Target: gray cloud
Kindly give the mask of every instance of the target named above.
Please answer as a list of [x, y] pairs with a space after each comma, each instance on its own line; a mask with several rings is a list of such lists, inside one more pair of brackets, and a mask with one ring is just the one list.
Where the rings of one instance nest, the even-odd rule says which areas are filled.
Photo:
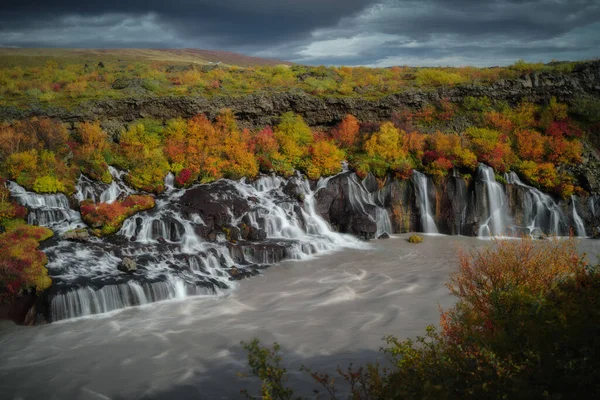
[[96, 47], [190, 47], [239, 51], [252, 55], [264, 56], [314, 64], [376, 65], [383, 66], [398, 64], [454, 65], [467, 64], [492, 65], [509, 63], [521, 58], [533, 61], [592, 58], [600, 56], [600, 2], [595, 0], [269, 0], [169, 1], [149, 0], [89, 2], [73, 1], [22, 1], [6, 0], [0, 7], [0, 44], [5, 46]]

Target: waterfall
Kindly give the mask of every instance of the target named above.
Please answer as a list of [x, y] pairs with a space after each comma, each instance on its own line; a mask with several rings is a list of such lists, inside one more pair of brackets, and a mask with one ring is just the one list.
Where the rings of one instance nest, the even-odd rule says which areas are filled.
[[166, 191], [170, 191], [174, 189], [175, 178], [173, 174], [174, 173], [169, 172], [165, 178], [164, 183]]
[[85, 200], [90, 200], [96, 203], [102, 202], [105, 203], [112, 203], [121, 197], [125, 197], [136, 192], [125, 184], [124, 179], [126, 173], [125, 171], [121, 171], [113, 167], [109, 166], [109, 171], [112, 177], [112, 182], [109, 184], [100, 183], [92, 180], [82, 174], [79, 178], [76, 187], [75, 199], [81, 202]]
[[[348, 177], [348, 187], [349, 191], [348, 195], [350, 203], [353, 209], [361, 212], [365, 214], [376, 223], [377, 229], [375, 237], [378, 237], [384, 233], [392, 234], [393, 232], [391, 222], [388, 211], [384, 208], [381, 200], [378, 196], [378, 192], [370, 193], [365, 187], [362, 182], [360, 182], [355, 174], [350, 174]], [[375, 210], [372, 212], [366, 208]]]
[[582, 219], [578, 214], [576, 206], [576, 197], [572, 194], [571, 199], [573, 216], [573, 220], [576, 228], [577, 236], [582, 237], [586, 237], [586, 232], [584, 223]]
[[427, 176], [417, 171], [413, 171], [413, 181], [415, 185], [417, 197], [419, 200], [419, 206], [421, 217], [421, 225], [424, 233], [438, 233], [434, 218], [432, 217], [432, 213], [429, 202], [428, 181]]
[[494, 170], [490, 167], [480, 163], [478, 170], [478, 180], [483, 183], [486, 189], [487, 201], [486, 207], [487, 209], [487, 219], [480, 225], [478, 235], [480, 237], [485, 237], [496, 236], [505, 234], [505, 217], [508, 213], [505, 209], [504, 205], [505, 201], [505, 195], [502, 187], [495, 179]]
[[85, 226], [82, 221], [80, 215], [77, 211], [71, 209], [67, 197], [63, 194], [39, 194], [26, 191], [23, 187], [12, 181], [7, 184], [9, 190], [18, 203], [28, 208], [28, 215], [27, 224], [36, 225], [48, 227], [60, 233], [73, 229]]
[[561, 224], [566, 226], [565, 217], [561, 209], [552, 197], [534, 188], [523, 183], [513, 171], [504, 175], [507, 183], [519, 186], [526, 189], [528, 196], [525, 200], [526, 204], [523, 204], [524, 218], [526, 226], [531, 234], [537, 229], [545, 233], [556, 235], [561, 235]]
[[[172, 174], [165, 178], [166, 193], [156, 198], [156, 207], [133, 216], [125, 221], [119, 232], [111, 237], [80, 242], [61, 241], [45, 250], [49, 260], [47, 267], [54, 283], [49, 292], [50, 317], [52, 321], [104, 313], [124, 308], [172, 299], [183, 299], [189, 296], [222, 294], [236, 285], [231, 280], [231, 270], [243, 271], [288, 259], [306, 259], [319, 253], [345, 248], [366, 248], [366, 244], [351, 236], [334, 232], [323, 218], [317, 215], [314, 194], [327, 184], [328, 180], [324, 178], [313, 191], [308, 180], [296, 176], [288, 180], [274, 176], [263, 176], [252, 182], [223, 180], [209, 185], [197, 185], [189, 189], [206, 193], [226, 210], [224, 225], [235, 227], [248, 220], [255, 230], [263, 230], [267, 236], [250, 241], [239, 240], [235, 243], [228, 241], [224, 232], [216, 232], [216, 239], [208, 242], [197, 234], [208, 225], [198, 213], [184, 213], [182, 198], [189, 190], [174, 188]], [[104, 193], [109, 202], [134, 191], [123, 182], [123, 173], [113, 169], [111, 173], [115, 179], [111, 185], [94, 182], [85, 177], [80, 178], [76, 198], [99, 200]], [[35, 195], [13, 184], [12, 191], [31, 209], [52, 207], [76, 215], [79, 222], [79, 214], [69, 208], [69, 203], [65, 195]], [[122, 272], [117, 268], [126, 256], [135, 261], [137, 269], [128, 274]], [[293, 187], [303, 201], [299, 202], [284, 191], [286, 185]], [[242, 213], [235, 209], [238, 200], [244, 204]]]

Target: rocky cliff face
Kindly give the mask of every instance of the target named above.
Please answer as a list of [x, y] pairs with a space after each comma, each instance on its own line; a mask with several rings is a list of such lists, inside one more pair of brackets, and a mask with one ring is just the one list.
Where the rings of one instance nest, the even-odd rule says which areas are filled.
[[383, 187], [374, 186], [369, 183], [374, 179], [371, 175], [361, 182], [353, 173], [339, 174], [330, 180], [327, 185], [316, 193], [317, 211], [339, 231], [370, 239], [376, 237], [377, 226], [381, 224], [381, 215], [376, 209], [385, 210], [391, 221], [392, 233], [417, 232], [427, 231], [425, 226], [426, 214], [431, 216], [435, 231], [443, 234], [473, 236], [506, 235], [514, 236], [552, 234], [562, 236], [600, 236], [600, 196], [573, 197], [566, 200], [554, 198], [521, 182], [515, 174], [507, 175], [508, 184], [486, 181], [479, 177], [468, 182], [457, 174], [437, 182], [429, 178], [427, 191], [429, 210], [424, 206], [423, 191], [418, 189], [416, 181], [389, 179]]
[[241, 123], [247, 126], [262, 126], [275, 123], [280, 114], [290, 111], [301, 114], [310, 126], [327, 125], [338, 122], [347, 114], [352, 114], [361, 120], [376, 121], [389, 119], [392, 113], [402, 108], [414, 108], [445, 99], [460, 104], [466, 96], [480, 97], [485, 96], [493, 100], [502, 100], [513, 104], [525, 99], [537, 103], [547, 102], [553, 95], [561, 102], [568, 102], [581, 97], [600, 97], [600, 60], [580, 65], [571, 74], [532, 73], [513, 80], [502, 80], [488, 86], [472, 85], [425, 90], [414, 89], [374, 100], [355, 98], [320, 98], [298, 91], [279, 93], [261, 93], [238, 97], [217, 96], [212, 98], [196, 97], [148, 97], [113, 100], [109, 99], [86, 102], [72, 110], [54, 107], [45, 108], [33, 107], [27, 110], [20, 110], [10, 107], [0, 107], [0, 120], [18, 119], [30, 116], [46, 116], [60, 119], [65, 122], [75, 122], [98, 119], [108, 125], [122, 124], [142, 118], [168, 119], [178, 117], [188, 118], [203, 112], [213, 118], [222, 108], [230, 108]]

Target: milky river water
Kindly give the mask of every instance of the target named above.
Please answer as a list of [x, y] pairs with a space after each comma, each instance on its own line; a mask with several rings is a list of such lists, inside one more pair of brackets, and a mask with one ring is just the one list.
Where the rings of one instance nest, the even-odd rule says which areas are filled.
[[[239, 282], [234, 290], [220, 297], [189, 298], [185, 300], [156, 303], [99, 316], [69, 320], [37, 327], [18, 327], [7, 321], [0, 321], [0, 399], [220, 399], [241, 398], [240, 389], [256, 390], [256, 381], [247, 377], [246, 355], [239, 342], [257, 337], [265, 344], [280, 343], [286, 366], [291, 373], [290, 383], [301, 395], [310, 396], [316, 387], [306, 373], [297, 372], [302, 363], [318, 371], [330, 372], [353, 361], [357, 364], [378, 359], [383, 335], [392, 334], [404, 338], [422, 334], [426, 325], [438, 323], [439, 307], [449, 307], [454, 301], [444, 284], [456, 265], [456, 250], [461, 246], [469, 248], [484, 246], [490, 243], [473, 238], [450, 236], [426, 236], [424, 243], [417, 245], [407, 243], [407, 235], [398, 235], [390, 239], [372, 241], [368, 250], [346, 250], [299, 262], [286, 262], [264, 271], [263, 275]], [[579, 240], [579, 248], [593, 259], [600, 251], [600, 241]]]

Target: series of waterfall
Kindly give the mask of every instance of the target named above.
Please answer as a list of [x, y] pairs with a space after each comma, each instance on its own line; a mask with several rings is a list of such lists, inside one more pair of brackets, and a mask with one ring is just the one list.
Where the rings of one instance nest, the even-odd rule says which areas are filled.
[[[333, 232], [325, 221], [315, 212], [314, 193], [307, 180], [295, 177], [290, 180], [305, 199], [300, 206], [282, 191], [288, 181], [276, 176], [264, 176], [253, 182], [221, 180], [232, 193], [251, 204], [249, 211], [242, 216], [236, 216], [229, 210], [229, 225], [236, 226], [244, 219], [256, 230], [265, 232], [265, 237], [257, 244], [231, 246], [224, 233], [219, 233], [214, 241], [203, 240], [197, 231], [206, 225], [199, 214], [186, 214], [181, 211], [180, 199], [187, 191], [174, 189], [171, 174], [165, 179], [166, 193], [156, 199], [156, 207], [126, 220], [118, 234], [105, 239], [91, 238], [84, 242], [61, 241], [45, 250], [49, 259], [48, 270], [54, 282], [49, 294], [49, 316], [52, 321], [107, 312], [126, 307], [191, 296], [221, 294], [234, 285], [231, 279], [231, 269], [250, 270], [287, 259], [305, 259], [315, 254], [347, 247], [364, 247], [365, 243], [351, 236]], [[8, 186], [16, 200], [29, 208], [29, 223], [51, 227], [60, 235], [66, 231], [84, 226], [78, 212], [71, 208], [65, 195], [41, 195], [29, 192], [12, 181]], [[114, 182], [109, 185], [94, 182], [84, 176], [79, 179], [75, 199], [112, 202], [135, 191], [123, 184], [123, 172], [111, 168]], [[125, 275], [117, 267], [125, 256], [137, 261], [137, 272]], [[222, 202], [226, 205], [228, 193], [224, 190]]]
[[[54, 283], [48, 293], [48, 318], [53, 321], [101, 313], [163, 300], [224, 293], [234, 285], [232, 278], [239, 274], [253, 274], [265, 266], [287, 259], [303, 260], [316, 254], [348, 247], [361, 248], [367, 245], [353, 236], [336, 233], [317, 211], [316, 193], [328, 188], [332, 179], [347, 179], [345, 207], [348, 213], [363, 215], [376, 226], [375, 236], [394, 233], [390, 203], [395, 191], [389, 183], [381, 187], [376, 180], [362, 181], [355, 174], [346, 172], [339, 176], [323, 179], [313, 184], [298, 175], [288, 179], [275, 176], [263, 176], [253, 181], [222, 180], [212, 185], [197, 185], [188, 190], [174, 189], [172, 173], [165, 178], [166, 193], [156, 198], [156, 207], [127, 219], [118, 234], [103, 239], [93, 237], [81, 242], [57, 240], [44, 249], [49, 259], [48, 269]], [[482, 164], [478, 170], [474, 193], [480, 193], [475, 202], [462, 199], [456, 217], [459, 234], [470, 215], [476, 214], [479, 237], [513, 234], [517, 222], [531, 234], [537, 231], [549, 234], [567, 235], [571, 226], [579, 236], [586, 236], [586, 226], [580, 214], [578, 198], [573, 197], [568, 208], [542, 192], [521, 182], [515, 173], [504, 175], [507, 183], [520, 190], [522, 215], [512, 216], [508, 206], [508, 194], [503, 185], [496, 181], [494, 171]], [[112, 184], [101, 184], [81, 175], [72, 202], [63, 194], [42, 195], [29, 192], [14, 182], [9, 182], [8, 186], [14, 198], [29, 209], [28, 223], [50, 227], [59, 236], [70, 230], [86, 226], [73, 205], [86, 199], [110, 203], [136, 192], [124, 183], [124, 172], [111, 168]], [[439, 233], [436, 223], [439, 193], [430, 178], [415, 170], [411, 181], [416, 220], [413, 228], [428, 233]], [[200, 195], [223, 209], [218, 215], [204, 215], [203, 211], [188, 204]], [[136, 261], [137, 270], [130, 274], [119, 271], [118, 266], [126, 257]], [[600, 211], [600, 199], [590, 197], [586, 212], [597, 218]], [[467, 197], [467, 188], [462, 178], [454, 177], [458, 182], [452, 196]], [[247, 239], [239, 237], [239, 227], [253, 233]], [[231, 228], [215, 229], [215, 217], [222, 226]], [[238, 231], [234, 240], [232, 230]]]

